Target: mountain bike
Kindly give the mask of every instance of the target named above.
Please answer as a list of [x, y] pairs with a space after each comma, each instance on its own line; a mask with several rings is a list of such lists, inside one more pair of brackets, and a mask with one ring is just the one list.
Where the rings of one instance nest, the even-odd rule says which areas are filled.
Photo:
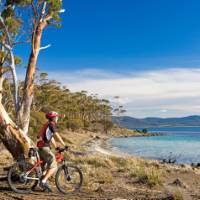
[[[36, 161], [32, 164], [24, 159], [24, 160], [19, 161], [17, 162], [9, 169], [7, 179], [8, 177], [8, 183], [10, 187], [14, 192], [21, 193], [31, 193], [40, 182], [43, 176], [42, 164], [45, 162], [39, 158], [38, 148], [30, 148], [29, 153], [29, 157], [34, 157]], [[55, 180], [56, 186], [59, 191], [64, 194], [69, 194], [74, 193], [79, 191], [83, 182], [83, 175], [79, 167], [69, 164], [67, 162], [63, 154], [63, 152], [67, 150], [64, 148], [59, 148], [59, 150], [57, 150], [55, 155], [57, 163], [59, 163], [59, 167], [58, 168], [55, 176]]]

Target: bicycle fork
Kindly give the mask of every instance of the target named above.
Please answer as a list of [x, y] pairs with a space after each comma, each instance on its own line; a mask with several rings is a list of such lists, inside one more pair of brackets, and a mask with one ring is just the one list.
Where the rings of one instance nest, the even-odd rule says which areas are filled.
[[65, 180], [70, 181], [71, 180], [71, 176], [69, 174], [68, 168], [64, 163], [63, 168], [64, 172]]

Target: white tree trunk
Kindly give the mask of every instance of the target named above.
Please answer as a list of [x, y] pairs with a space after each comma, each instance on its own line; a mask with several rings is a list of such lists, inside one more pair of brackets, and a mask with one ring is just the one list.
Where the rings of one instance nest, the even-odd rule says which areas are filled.
[[19, 129], [9, 116], [1, 102], [2, 98], [2, 92], [3, 78], [1, 75], [0, 80], [0, 138], [3, 143], [15, 159], [18, 159], [19, 155], [23, 155], [28, 153], [29, 148], [32, 146], [34, 146], [33, 142], [31, 141], [29, 137], [28, 138], [21, 129]]

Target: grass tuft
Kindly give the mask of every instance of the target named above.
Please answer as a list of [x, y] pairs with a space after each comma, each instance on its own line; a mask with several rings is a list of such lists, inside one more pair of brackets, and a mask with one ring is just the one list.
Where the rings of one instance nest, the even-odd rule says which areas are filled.
[[182, 192], [178, 189], [177, 189], [172, 192], [174, 200], [184, 200], [184, 198]]
[[131, 174], [132, 177], [136, 178], [136, 182], [138, 183], [145, 184], [152, 188], [153, 187], [159, 185], [163, 184], [162, 183], [161, 179], [162, 175], [161, 177], [161, 172], [155, 168], [153, 167], [149, 168], [143, 167], [139, 167], [135, 169]]

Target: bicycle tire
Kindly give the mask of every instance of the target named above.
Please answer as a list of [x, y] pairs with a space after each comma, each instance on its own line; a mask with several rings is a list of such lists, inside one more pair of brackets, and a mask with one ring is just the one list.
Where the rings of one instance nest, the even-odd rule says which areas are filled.
[[[33, 167], [33, 165], [28, 162], [21, 161], [23, 162], [18, 162], [16, 163], [9, 169], [7, 177], [8, 179], [8, 183], [10, 187], [14, 192], [23, 194], [27, 194], [32, 192], [32, 188], [36, 183], [38, 181], [34, 180], [30, 180], [30, 179], [23, 182], [24, 181], [20, 180], [20, 175], [24, 172], [25, 172], [29, 169]], [[37, 171], [38, 170], [33, 170], [35, 171], [31, 172], [30, 176], [34, 176], [36, 178], [40, 177]], [[14, 185], [18, 183], [21, 184], [25, 187], [19, 188], [15, 186], [17, 185]], [[31, 186], [27, 185], [28, 181], [30, 183], [31, 181]], [[19, 172], [17, 171], [18, 169], [19, 171]]]
[[[61, 165], [58, 169], [56, 173], [55, 180], [56, 186], [59, 191], [64, 194], [70, 194], [75, 193], [79, 191], [82, 185], [83, 181], [83, 176], [82, 172], [78, 167], [73, 165], [68, 165], [65, 164]], [[61, 173], [64, 172], [64, 176], [68, 176], [64, 178], [64, 179], [65, 183], [67, 180], [67, 184], [65, 185], [69, 185], [71, 180], [72, 180], [72, 173], [71, 175], [69, 171], [72, 170], [73, 170], [77, 173], [78, 178], [77, 176], [78, 180], [76, 184], [75, 185], [75, 186], [72, 191], [67, 190], [62, 188], [63, 185], [61, 185], [62, 183], [60, 182], [60, 178], [63, 178], [63, 177]], [[69, 180], [68, 181], [69, 176], [71, 179]], [[74, 180], [76, 178], [74, 177], [73, 177]], [[67, 175], [66, 173], [67, 171]]]

